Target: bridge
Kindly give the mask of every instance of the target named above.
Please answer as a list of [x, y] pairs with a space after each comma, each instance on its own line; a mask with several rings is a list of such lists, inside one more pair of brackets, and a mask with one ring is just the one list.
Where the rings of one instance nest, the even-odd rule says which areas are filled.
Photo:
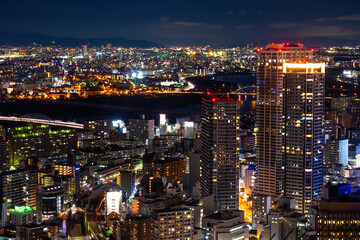
[[44, 124], [48, 125], [64, 127], [71, 128], [80, 129], [84, 129], [84, 125], [82, 124], [77, 123], [73, 122], [65, 122], [56, 120], [44, 119], [33, 118], [21, 117], [14, 117], [4, 116], [0, 116], [0, 121], [5, 121], [22, 122], [26, 122], [40, 124]]
[[245, 86], [243, 87], [242, 87], [232, 92], [231, 93], [231, 94], [246, 95], [250, 95], [255, 96], [257, 95], [256, 90], [256, 86]]

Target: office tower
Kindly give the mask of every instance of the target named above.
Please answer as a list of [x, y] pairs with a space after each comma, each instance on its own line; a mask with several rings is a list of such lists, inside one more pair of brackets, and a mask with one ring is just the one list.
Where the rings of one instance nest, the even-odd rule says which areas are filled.
[[[283, 73], [283, 64], [287, 62], [312, 61], [312, 50], [308, 50], [304, 48], [303, 44], [269, 44], [266, 49], [258, 49], [259, 60], [258, 64], [257, 85], [256, 123], [258, 130], [256, 148], [258, 173], [256, 186], [254, 192], [258, 195], [265, 195], [258, 198], [266, 196], [278, 197], [283, 194], [284, 188], [284, 182], [283, 155], [282, 151], [283, 141], [283, 90], [284, 86]], [[265, 213], [260, 213], [264, 206], [253, 205], [253, 209], [260, 215], [253, 214], [253, 218], [257, 221], [256, 218]]]
[[128, 127], [129, 134], [129, 138], [139, 140], [140, 144], [145, 144], [147, 145], [149, 139], [154, 139], [155, 132], [154, 131], [154, 120], [138, 119], [130, 119], [129, 122], [129, 129]]
[[214, 195], [216, 201], [218, 205], [218, 210], [238, 210], [239, 204], [239, 172], [240, 136], [240, 103], [237, 99], [233, 99], [228, 97], [214, 97], [207, 96], [202, 99], [201, 107], [202, 141], [201, 164], [201, 187], [203, 196]]
[[153, 211], [151, 215], [151, 239], [157, 239], [161, 240], [166, 239], [172, 239], [185, 240], [192, 239], [194, 232], [194, 220], [193, 211], [186, 209], [173, 209], [171, 210], [167, 210]]
[[349, 140], [347, 139], [330, 139], [326, 141], [324, 152], [324, 162], [325, 166], [330, 168], [334, 164], [342, 164], [343, 166], [347, 166], [348, 164], [348, 154]]
[[323, 179], [323, 129], [324, 113], [325, 91], [325, 63], [284, 63], [284, 91], [283, 95], [284, 115], [284, 140], [283, 144], [284, 148], [284, 182], [285, 196], [295, 198], [297, 211], [301, 213], [307, 213], [312, 201], [321, 197], [321, 191]]

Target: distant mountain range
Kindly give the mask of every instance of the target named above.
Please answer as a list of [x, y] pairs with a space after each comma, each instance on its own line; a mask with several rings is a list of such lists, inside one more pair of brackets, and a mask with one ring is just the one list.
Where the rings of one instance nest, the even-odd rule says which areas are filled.
[[[96, 46], [105, 45], [109, 43], [116, 47], [120, 46], [123, 47], [135, 47], [144, 48], [165, 46], [163, 44], [142, 40], [135, 40], [120, 38], [85, 38], [63, 37], [50, 36], [48, 35], [37, 33], [13, 33], [5, 31], [0, 31], [0, 46], [8, 45], [11, 46], [31, 46], [35, 44], [45, 46], [79, 47], [86, 44], [90, 46]], [[279, 43], [286, 42], [294, 43], [301, 42], [307, 47], [340, 46], [348, 45], [353, 46], [360, 45], [359, 40], [342, 39], [323, 37], [313, 37], [299, 38], [289, 37], [287, 38], [275, 38], [270, 41], [263, 40], [256, 41], [255, 45], [260, 46], [265, 46], [271, 42]], [[241, 46], [247, 44], [238, 44], [210, 44], [214, 47], [232, 47]], [[205, 42], [200, 45], [207, 45]]]
[[37, 33], [13, 33], [4, 31], [0, 31], [0, 46], [8, 45], [13, 46], [30, 46], [35, 44], [45, 46], [51, 46], [76, 47], [87, 44], [90, 46], [96, 46], [105, 45], [109, 43], [116, 47], [120, 46], [123, 47], [138, 47], [142, 48], [155, 47], [163, 46], [160, 44], [149, 41], [141, 40], [133, 40], [121, 38], [86, 38], [60, 37], [51, 36]]

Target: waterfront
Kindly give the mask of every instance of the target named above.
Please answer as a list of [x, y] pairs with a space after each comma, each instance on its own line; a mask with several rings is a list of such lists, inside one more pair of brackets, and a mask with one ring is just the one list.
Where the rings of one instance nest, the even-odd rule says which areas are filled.
[[[201, 94], [158, 94], [154, 95], [113, 96], [96, 96], [85, 98], [61, 100], [16, 100], [5, 103], [1, 103], [0, 114], [8, 116], [12, 115], [19, 116], [30, 113], [41, 113], [55, 120], [72, 121], [81, 122], [87, 119], [120, 119], [127, 120], [130, 118], [140, 117], [141, 114], [145, 114], [149, 118], [157, 119], [159, 113], [165, 113], [169, 116], [170, 121], [174, 121], [176, 117], [187, 116], [191, 116], [195, 117], [200, 114], [200, 110]], [[222, 84], [226, 82], [231, 82], [233, 86], [243, 86], [255, 83], [255, 78], [253, 74], [239, 74], [235, 76], [230, 74], [228, 78], [224, 75], [219, 76], [220, 82], [217, 75], [214, 80], [205, 80], [201, 77], [202, 84]], [[255, 103], [256, 97], [252, 96], [242, 96], [242, 102], [241, 104], [242, 112], [247, 112], [255, 109]]]

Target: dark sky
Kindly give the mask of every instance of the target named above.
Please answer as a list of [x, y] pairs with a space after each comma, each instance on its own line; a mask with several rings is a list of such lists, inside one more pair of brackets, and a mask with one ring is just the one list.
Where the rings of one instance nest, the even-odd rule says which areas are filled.
[[274, 1], [262, 0], [244, 1], [238, 0], [234, 1], [224, 0], [213, 1], [195, 0], [172, 1], [131, 0], [127, 1], [117, 0], [110, 1], [78, 0], [17, 0], [15, 1], [2, 1], [0, 11], [0, 30], [10, 31], [18, 33], [34, 32], [57, 36], [69, 36], [82, 38], [95, 37], [122, 37], [132, 39], [151, 40], [159, 43], [170, 44], [238, 44], [252, 42], [275, 41], [324, 37], [335, 39], [346, 39], [360, 42], [360, 0], [330, 0]]

